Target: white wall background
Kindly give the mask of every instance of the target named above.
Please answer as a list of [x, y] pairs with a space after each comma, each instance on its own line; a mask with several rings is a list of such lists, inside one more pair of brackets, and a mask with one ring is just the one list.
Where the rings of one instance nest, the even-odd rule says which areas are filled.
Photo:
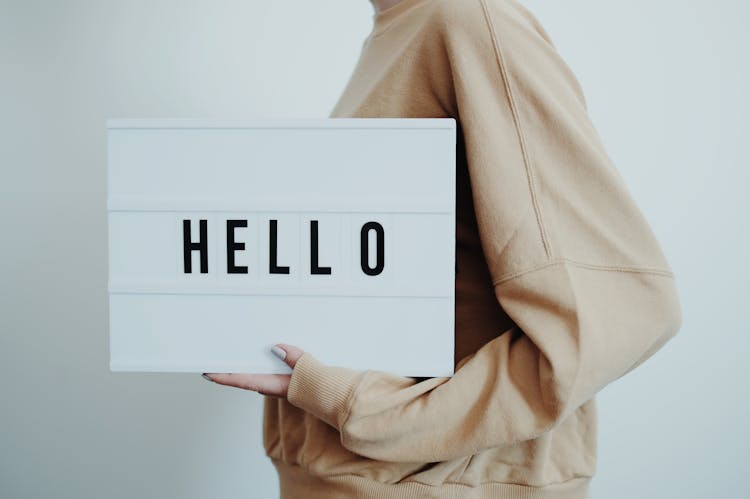
[[[261, 452], [261, 399], [257, 394], [209, 384], [198, 375], [109, 373], [108, 355], [105, 121], [109, 117], [297, 118], [326, 116], [343, 88], [371, 25], [372, 8], [367, 0], [301, 0], [278, 2], [215, 0], [0, 1], [0, 498], [206, 498], [275, 497], [278, 490], [275, 472]], [[526, 0], [581, 81], [593, 119], [610, 153], [655, 230], [677, 275], [684, 311], [683, 331], [646, 363], [599, 394], [599, 469], [592, 489], [593, 499], [658, 498], [738, 498], [750, 494], [745, 475], [750, 410], [745, 383], [750, 342], [746, 316], [748, 235], [748, 143], [750, 4], [740, 1], [635, 1], [626, 2]]]

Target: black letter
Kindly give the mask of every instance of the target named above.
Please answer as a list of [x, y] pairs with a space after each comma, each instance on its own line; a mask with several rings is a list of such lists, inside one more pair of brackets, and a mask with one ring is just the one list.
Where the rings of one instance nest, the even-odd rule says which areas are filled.
[[311, 274], [331, 274], [331, 267], [322, 267], [318, 266], [318, 220], [311, 220]]
[[235, 250], [244, 250], [245, 246], [245, 243], [239, 243], [234, 241], [234, 229], [237, 227], [247, 227], [247, 220], [227, 220], [226, 225], [227, 223], [227, 272], [230, 274], [245, 274], [249, 272], [247, 266], [235, 266], [235, 256], [234, 254]]
[[191, 220], [183, 220], [184, 264], [184, 273], [192, 273], [191, 251], [196, 250], [200, 250], [200, 263], [201, 273], [208, 273], [207, 236], [207, 220], [201, 219], [199, 222], [199, 227], [200, 237], [198, 242], [194, 243], [190, 241], [191, 229]]
[[269, 269], [269, 273], [274, 274], [290, 274], [289, 266], [277, 266], [277, 220], [271, 218], [270, 223], [270, 237], [269, 252], [270, 258]]
[[[384, 266], [384, 230], [381, 224], [375, 221], [371, 221], [364, 224], [361, 230], [361, 268], [366, 274], [372, 276], [380, 274], [383, 270]], [[369, 249], [368, 240], [369, 230], [376, 230], [377, 258], [377, 263], [375, 268], [370, 268], [368, 264]]]

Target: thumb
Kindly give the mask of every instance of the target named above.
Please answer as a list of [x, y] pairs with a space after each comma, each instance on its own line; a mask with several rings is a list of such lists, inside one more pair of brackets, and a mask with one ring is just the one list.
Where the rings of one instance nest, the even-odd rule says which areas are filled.
[[304, 351], [294, 346], [286, 344], [280, 343], [275, 345], [271, 349], [272, 353], [278, 357], [286, 363], [289, 367], [294, 368], [296, 363], [300, 357], [304, 354]]

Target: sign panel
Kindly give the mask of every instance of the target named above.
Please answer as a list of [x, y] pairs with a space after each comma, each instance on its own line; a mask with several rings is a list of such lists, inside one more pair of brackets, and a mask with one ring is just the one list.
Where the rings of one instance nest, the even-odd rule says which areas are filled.
[[110, 369], [116, 371], [289, 373], [289, 368], [270, 354], [271, 345], [281, 342], [297, 345], [329, 365], [386, 371], [405, 376], [453, 375], [455, 247], [455, 120], [447, 118], [329, 118], [321, 119], [212, 122], [201, 120], [108, 120], [108, 184]]

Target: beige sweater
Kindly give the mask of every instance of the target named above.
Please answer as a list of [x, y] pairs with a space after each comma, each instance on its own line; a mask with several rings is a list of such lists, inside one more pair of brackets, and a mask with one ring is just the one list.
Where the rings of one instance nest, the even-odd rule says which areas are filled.
[[264, 446], [279, 474], [282, 498], [387, 497], [585, 499], [596, 467], [597, 445], [596, 393], [646, 360], [676, 334], [683, 320], [674, 275], [653, 232], [604, 149], [590, 119], [582, 89], [540, 23], [526, 8], [514, 0], [404, 0], [374, 16], [373, 30], [363, 45], [359, 61], [330, 117], [454, 117], [458, 124], [455, 336], [457, 369], [453, 377], [414, 379], [371, 370], [354, 370], [323, 365], [310, 352], [303, 355], [293, 371], [287, 400], [265, 398]]

